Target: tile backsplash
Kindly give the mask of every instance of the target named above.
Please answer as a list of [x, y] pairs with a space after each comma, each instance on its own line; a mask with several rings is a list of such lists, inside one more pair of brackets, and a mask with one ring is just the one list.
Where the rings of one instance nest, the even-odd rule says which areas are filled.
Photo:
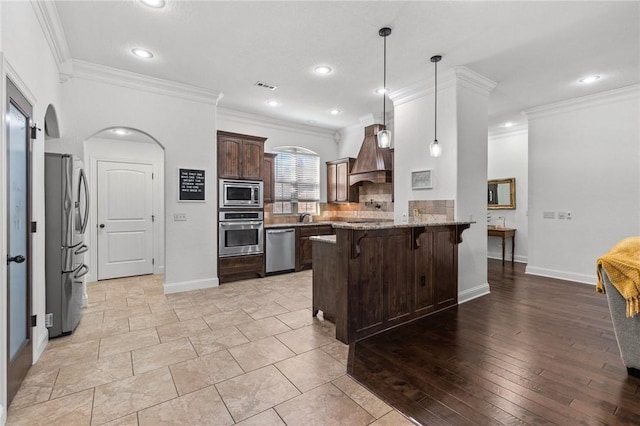
[[410, 221], [416, 221], [425, 222], [446, 220], [450, 221], [454, 220], [454, 200], [413, 200], [409, 202], [409, 217]]
[[365, 183], [359, 187], [359, 203], [336, 204], [330, 203], [320, 203], [320, 210], [321, 212], [319, 220], [393, 220], [394, 214], [393, 194], [392, 193], [393, 189], [392, 184], [377, 184]]

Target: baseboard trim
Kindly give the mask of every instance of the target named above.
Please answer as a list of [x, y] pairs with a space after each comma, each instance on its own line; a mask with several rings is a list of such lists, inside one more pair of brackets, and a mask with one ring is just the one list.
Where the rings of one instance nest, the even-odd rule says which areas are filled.
[[7, 418], [6, 417], [6, 411], [4, 407], [5, 406], [0, 405], [0, 425], [4, 426], [6, 423]]
[[164, 294], [169, 294], [214, 287], [219, 286], [219, 280], [216, 276], [216, 278], [211, 278], [199, 280], [186, 281], [174, 283], [164, 283]]
[[[496, 253], [488, 252], [487, 257], [490, 259], [502, 260], [502, 256], [500, 253]], [[516, 255], [514, 261], [517, 263], [527, 263], [528, 261], [528, 257], [526, 256], [522, 256]], [[505, 258], [505, 263], [507, 262], [511, 262], [511, 258], [510, 255], [506, 255]]]
[[551, 278], [562, 280], [575, 282], [584, 284], [595, 285], [596, 281], [595, 271], [593, 275], [581, 274], [574, 273], [563, 271], [537, 267], [533, 266], [527, 266], [525, 270], [525, 274], [536, 275]]
[[487, 283], [462, 291], [458, 293], [458, 304], [462, 304], [470, 301], [479, 297], [486, 296], [484, 295], [490, 294], [490, 287], [488, 283]]
[[39, 336], [38, 343], [33, 361], [33, 365], [38, 360], [46, 348], [48, 344], [49, 339], [48, 338], [48, 329], [45, 328], [43, 333]]

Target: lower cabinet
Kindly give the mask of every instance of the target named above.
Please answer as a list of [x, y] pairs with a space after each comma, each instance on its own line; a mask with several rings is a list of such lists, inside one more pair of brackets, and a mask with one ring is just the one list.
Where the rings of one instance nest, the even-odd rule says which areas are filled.
[[[326, 252], [324, 256], [314, 256], [314, 299], [313, 306], [314, 314], [325, 306], [335, 319], [337, 339], [348, 344], [377, 333], [457, 304], [458, 287], [457, 282], [457, 253], [461, 232], [470, 225], [454, 225], [358, 230], [338, 229], [335, 249]], [[327, 267], [335, 271], [330, 280], [324, 275]], [[315, 277], [316, 270], [321, 274]]]
[[413, 306], [411, 271], [413, 264], [411, 245], [411, 228], [406, 228], [380, 231], [354, 232], [354, 240], [360, 253], [352, 261], [350, 268], [350, 285], [352, 285], [350, 300], [357, 301], [357, 317], [355, 335], [359, 336], [368, 335], [403, 322], [411, 315]]
[[265, 277], [265, 271], [264, 254], [258, 254], [254, 255], [250, 255], [225, 257], [220, 257], [218, 261], [218, 275], [221, 283], [250, 278], [261, 277]]
[[311, 268], [313, 263], [312, 244], [310, 237], [316, 235], [330, 235], [334, 233], [332, 225], [307, 225], [305, 226], [300, 226], [296, 227], [296, 265], [295, 270], [298, 271]]

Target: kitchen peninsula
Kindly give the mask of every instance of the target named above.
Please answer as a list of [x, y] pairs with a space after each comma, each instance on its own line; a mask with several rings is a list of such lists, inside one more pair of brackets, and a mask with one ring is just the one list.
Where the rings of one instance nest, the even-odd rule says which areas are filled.
[[325, 236], [313, 237], [313, 316], [321, 309], [325, 318], [336, 323], [336, 339], [348, 344], [388, 329], [417, 319], [457, 304], [457, 252], [462, 232], [470, 226], [472, 222], [447, 221], [409, 224], [382, 223], [334, 223], [335, 237]]

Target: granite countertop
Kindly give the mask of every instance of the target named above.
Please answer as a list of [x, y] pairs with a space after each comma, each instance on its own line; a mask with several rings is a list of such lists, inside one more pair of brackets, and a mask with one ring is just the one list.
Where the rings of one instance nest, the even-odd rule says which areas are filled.
[[288, 228], [305, 226], [322, 225], [331, 225], [337, 222], [325, 221], [320, 221], [316, 222], [303, 222], [281, 223], [277, 223], [265, 224], [264, 227], [265, 229], [284, 228]]
[[360, 222], [356, 221], [319, 221], [315, 222], [308, 222], [282, 223], [264, 224], [265, 229], [289, 228], [319, 225], [330, 225], [336, 228], [358, 230], [369, 230], [418, 227], [433, 226], [464, 225], [476, 223], [468, 221], [423, 221], [408, 223], [403, 223], [391, 221], [364, 221]]
[[393, 222], [369, 222], [359, 223], [335, 222], [331, 225], [335, 228], [357, 230], [378, 230], [382, 229], [405, 228], [422, 227], [439, 226], [462, 225], [469, 225], [476, 222], [471, 221], [422, 221], [418, 222], [407, 223]]
[[336, 244], [336, 235], [319, 235], [317, 236], [312, 236], [311, 235], [310, 240], [315, 241], [332, 244]]

